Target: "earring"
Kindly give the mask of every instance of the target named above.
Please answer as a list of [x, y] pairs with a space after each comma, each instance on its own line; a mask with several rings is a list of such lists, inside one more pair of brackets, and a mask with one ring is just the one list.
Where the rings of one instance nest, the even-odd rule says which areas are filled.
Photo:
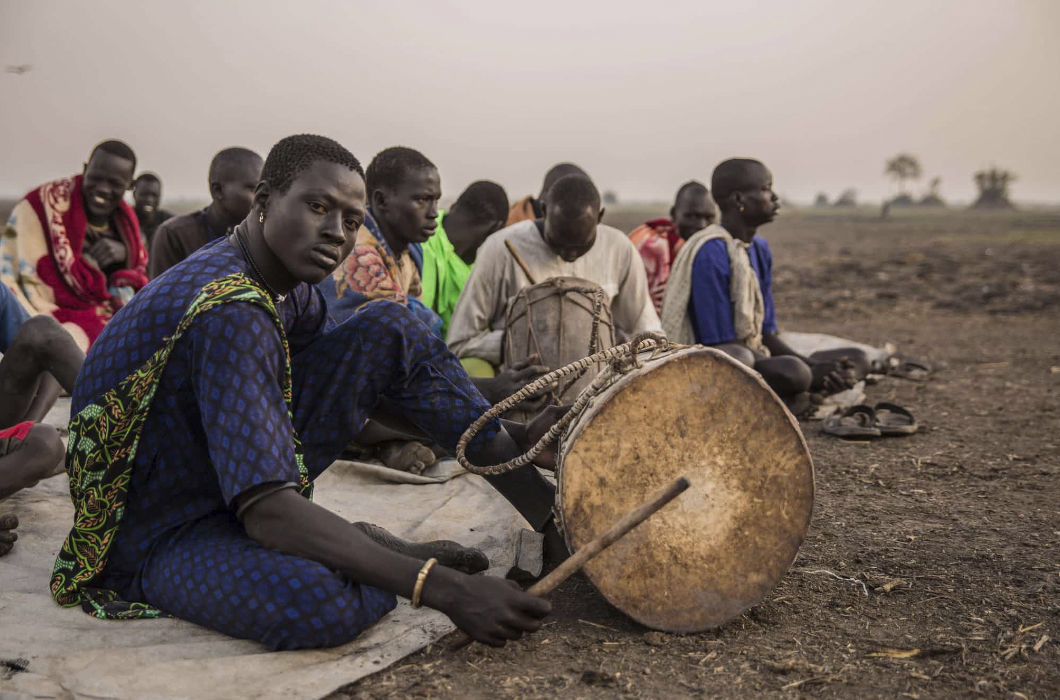
[[261, 212], [259, 214], [259, 223], [264, 223], [264, 214], [265, 213]]
[[740, 205], [739, 210], [742, 214], [745, 211], [745, 207], [742, 205]]

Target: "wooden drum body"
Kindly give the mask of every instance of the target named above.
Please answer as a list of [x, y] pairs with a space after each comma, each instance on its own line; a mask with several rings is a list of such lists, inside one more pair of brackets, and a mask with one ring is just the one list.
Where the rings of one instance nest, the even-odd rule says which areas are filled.
[[757, 374], [719, 351], [698, 346], [664, 353], [654, 358], [641, 354], [643, 365], [620, 375], [597, 395], [562, 437], [559, 454], [557, 508], [568, 546], [575, 552], [654, 492], [682, 475], [692, 483], [686, 492], [586, 565], [584, 572], [610, 603], [645, 626], [672, 632], [698, 632], [728, 622], [768, 594], [791, 565], [808, 529], [814, 496], [813, 464], [797, 422]]
[[[610, 304], [605, 292], [595, 283], [577, 277], [556, 277], [522, 289], [509, 301], [505, 321], [505, 335], [502, 367], [511, 367], [535, 355], [540, 358], [537, 363], [555, 369], [615, 345], [615, 339]], [[549, 394], [550, 404], [572, 403], [581, 391], [589, 385], [599, 372], [595, 365], [578, 375], [560, 380], [559, 386]], [[518, 420], [532, 417], [513, 410], [507, 417]]]

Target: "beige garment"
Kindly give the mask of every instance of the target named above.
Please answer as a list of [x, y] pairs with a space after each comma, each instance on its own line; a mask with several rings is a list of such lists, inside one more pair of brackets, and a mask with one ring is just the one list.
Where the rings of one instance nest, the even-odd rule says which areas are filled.
[[748, 252], [749, 244], [734, 238], [729, 232], [719, 225], [712, 225], [693, 235], [680, 249], [672, 265], [664, 297], [661, 317], [663, 329], [670, 341], [685, 344], [696, 343], [690, 311], [693, 263], [702, 245], [711, 240], [718, 239], [725, 241], [730, 261], [730, 298], [733, 308], [734, 331], [739, 342], [755, 352], [768, 355], [768, 349], [762, 344], [762, 327], [764, 319], [764, 302], [758, 278], [751, 266]]
[[[46, 234], [39, 218], [29, 202], [23, 198], [13, 209], [0, 237], [0, 285], [5, 283], [29, 315], [51, 315], [58, 309], [52, 288], [40, 279], [35, 262], [51, 254], [48, 247]], [[72, 322], [61, 324], [71, 335], [82, 351], [88, 351], [89, 337], [80, 326]]]
[[510, 241], [531, 272], [536, 283], [558, 276], [574, 276], [594, 282], [602, 287], [610, 303], [619, 343], [642, 331], [657, 331], [662, 328], [648, 291], [646, 275], [637, 250], [623, 233], [607, 225], [598, 225], [595, 244], [586, 254], [572, 262], [565, 262], [546, 245], [533, 220], [516, 223], [488, 237], [478, 252], [474, 266], [453, 313], [447, 337], [448, 345], [458, 357], [477, 357], [498, 366], [501, 361], [505, 314], [509, 301], [517, 292], [532, 284], [505, 246], [505, 241]]

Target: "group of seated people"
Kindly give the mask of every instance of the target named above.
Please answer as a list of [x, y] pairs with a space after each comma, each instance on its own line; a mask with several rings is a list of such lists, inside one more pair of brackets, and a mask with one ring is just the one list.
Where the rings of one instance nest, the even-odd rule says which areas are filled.
[[[210, 205], [175, 218], [160, 208], [161, 180], [154, 174], [135, 175], [137, 158], [125, 143], [107, 140], [93, 150], [81, 174], [37, 187], [13, 209], [0, 248], [0, 352], [0, 499], [64, 469], [69, 475], [76, 520], [57, 557], [50, 589], [56, 601], [104, 618], [175, 616], [277, 649], [331, 646], [351, 640], [394, 607], [396, 594], [442, 611], [475, 639], [496, 646], [539, 627], [550, 606], [503, 579], [473, 576], [489, 564], [480, 553], [451, 542], [407, 543], [372, 523], [349, 523], [310, 500], [314, 479], [353, 444], [414, 445], [418, 436], [439, 453], [452, 454], [460, 436], [488, 407], [549, 370], [536, 365], [502, 366], [505, 308], [517, 291], [548, 278], [571, 275], [598, 284], [607, 298], [619, 341], [646, 331], [663, 331], [674, 341], [715, 346], [758, 372], [796, 412], [811, 393], [839, 390], [868, 368], [862, 354], [801, 357], [779, 339], [771, 289], [771, 253], [756, 229], [772, 221], [779, 207], [768, 168], [755, 160], [729, 159], [715, 168], [710, 189], [694, 181], [680, 187], [669, 220], [652, 220], [629, 235], [604, 224], [599, 191], [583, 170], [566, 162], [548, 172], [540, 194], [512, 204], [498, 183], [475, 181], [445, 211], [438, 208], [442, 187], [439, 170], [424, 154], [406, 147], [385, 148], [364, 168], [346, 148], [325, 136], [297, 135], [278, 141], [264, 160], [246, 148], [225, 148], [209, 164]], [[567, 554], [553, 517], [554, 485], [533, 467], [487, 478], [544, 539], [547, 559]], [[495, 419], [469, 444], [468, 456], [478, 463], [507, 461], [535, 443], [564, 412], [551, 406], [525, 424]], [[63, 388], [73, 396], [67, 452], [54, 428], [38, 423]], [[14, 543], [16, 519], [0, 516], [0, 555]], [[400, 448], [401, 458], [421, 464], [432, 457]], [[535, 463], [549, 469], [556, 456], [546, 450]], [[135, 210], [122, 198], [133, 187]]]

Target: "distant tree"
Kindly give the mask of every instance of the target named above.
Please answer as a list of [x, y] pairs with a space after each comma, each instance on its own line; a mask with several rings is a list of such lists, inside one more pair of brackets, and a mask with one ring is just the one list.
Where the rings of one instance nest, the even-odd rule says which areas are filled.
[[857, 206], [857, 191], [852, 188], [848, 188], [840, 193], [839, 197], [835, 201], [833, 206], [840, 207], [853, 207]]
[[814, 203], [814, 207], [825, 207], [829, 205], [829, 200], [827, 194], [823, 192], [817, 193]]
[[935, 177], [930, 182], [928, 192], [924, 195], [919, 204], [923, 206], [940, 207], [945, 207], [946, 204], [939, 194], [939, 189], [941, 181], [941, 177]]
[[1014, 208], [1009, 198], [1009, 185], [1016, 180], [1016, 175], [1012, 172], [991, 166], [989, 169], [975, 173], [974, 180], [979, 191], [979, 195], [972, 208]]
[[608, 205], [614, 205], [618, 203], [618, 197], [617, 193], [612, 190], [606, 190], [602, 195], [602, 200], [603, 204]]
[[899, 197], [895, 198], [894, 203], [900, 203], [901, 194], [908, 198], [905, 188], [905, 181], [919, 179], [922, 171], [918, 160], [915, 156], [905, 153], [901, 153], [886, 162], [885, 169], [885, 174], [894, 179], [897, 185]]

